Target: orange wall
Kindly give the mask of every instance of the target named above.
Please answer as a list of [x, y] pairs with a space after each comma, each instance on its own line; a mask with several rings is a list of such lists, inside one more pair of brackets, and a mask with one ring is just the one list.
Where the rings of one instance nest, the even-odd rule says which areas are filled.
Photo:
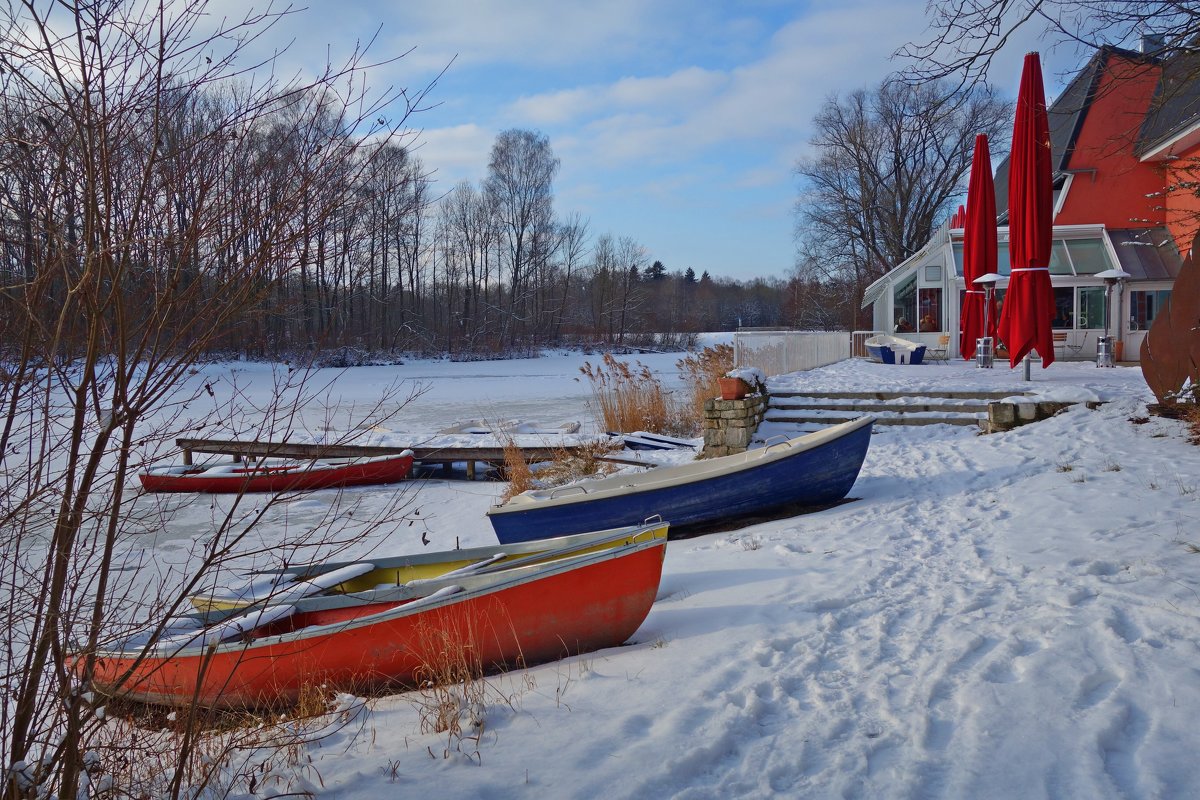
[[1139, 162], [1133, 153], [1137, 135], [1150, 103], [1160, 73], [1157, 66], [1132, 63], [1116, 55], [1110, 55], [1107, 67], [1102, 77], [1094, 100], [1088, 110], [1069, 163], [1069, 169], [1076, 172], [1066, 200], [1055, 220], [1057, 225], [1102, 223], [1109, 228], [1133, 228], [1163, 225], [1166, 221], [1163, 199], [1146, 196], [1161, 192], [1164, 184], [1162, 170], [1158, 166]]
[[[1177, 245], [1180, 253], [1185, 257], [1200, 226], [1200, 199], [1195, 188], [1186, 188], [1166, 194], [1166, 224]], [[1177, 158], [1166, 163], [1166, 186], [1190, 185], [1195, 186], [1200, 179], [1200, 145], [1180, 154]]]

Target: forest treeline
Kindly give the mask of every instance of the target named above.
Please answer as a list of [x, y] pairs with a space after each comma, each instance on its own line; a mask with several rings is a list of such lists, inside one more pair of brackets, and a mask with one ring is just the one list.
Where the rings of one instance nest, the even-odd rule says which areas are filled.
[[[20, 326], [61, 324], [60, 358], [84, 348], [85, 319], [56, 320], [66, 294], [104, 258], [120, 259], [116, 288], [133, 308], [150, 308], [170, 296], [178, 314], [217, 314], [218, 333], [199, 344], [207, 352], [274, 358], [313, 352], [446, 354], [470, 358], [561, 345], [621, 345], [739, 326], [837, 327], [846, 317], [847, 294], [826, 282], [766, 278], [740, 281], [668, 266], [627, 235], [593, 233], [580, 215], [555, 213], [553, 181], [559, 164], [546, 137], [529, 130], [505, 130], [495, 140], [486, 177], [447, 188], [437, 183], [402, 135], [384, 141], [320, 93], [281, 94], [248, 119], [237, 115], [238, 89], [184, 89], [160, 92], [143, 106], [135, 93], [83, 117], [67, 102], [9, 82], [4, 93], [0, 291], [22, 307], [0, 324], [10, 348], [22, 340]], [[77, 124], [80, 118], [104, 120], [106, 152], [88, 151], [97, 139]], [[193, 347], [188, 325], [179, 325], [176, 346]], [[99, 241], [108, 229], [124, 231], [123, 241]], [[96, 304], [85, 315], [113, 313]], [[99, 95], [80, 102], [105, 103]]]

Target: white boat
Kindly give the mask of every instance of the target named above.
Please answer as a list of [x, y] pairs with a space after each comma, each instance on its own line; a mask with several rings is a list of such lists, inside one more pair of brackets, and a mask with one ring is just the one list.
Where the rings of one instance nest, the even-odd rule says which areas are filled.
[[921, 365], [927, 345], [885, 334], [880, 334], [865, 340], [864, 345], [873, 360], [879, 363]]

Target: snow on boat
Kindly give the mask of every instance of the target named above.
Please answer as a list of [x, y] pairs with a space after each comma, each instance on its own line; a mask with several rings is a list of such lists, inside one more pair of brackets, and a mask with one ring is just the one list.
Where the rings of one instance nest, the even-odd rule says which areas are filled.
[[630, 433], [622, 433], [610, 431], [606, 431], [606, 435], [620, 440], [626, 449], [635, 450], [660, 450], [695, 449], [695, 444], [690, 440], [642, 431], [637, 431]]
[[890, 335], [880, 334], [864, 340], [864, 345], [873, 360], [879, 363], [921, 365], [926, 349], [926, 345]]
[[[642, 624], [657, 595], [667, 539], [654, 538], [599, 552], [483, 575], [456, 576], [357, 594], [298, 599], [293, 603], [268, 606], [237, 617], [201, 617], [170, 628], [154, 642], [136, 637], [97, 651], [90, 684], [103, 695], [152, 704], [252, 708], [294, 703], [304, 687], [321, 686], [326, 690], [364, 693], [417, 685], [464, 660], [485, 669], [525, 666], [623, 644]], [[71, 656], [71, 666], [81, 677], [89, 662], [81, 653]]]
[[874, 419], [869, 415], [816, 432], [738, 454], [654, 469], [643, 474], [620, 474], [553, 488], [527, 491], [486, 512], [499, 541], [504, 544], [556, 533], [571, 533], [632, 523], [658, 514], [670, 523], [673, 532], [693, 526], [727, 522], [783, 508], [826, 505], [842, 500], [856, 481], [867, 451]]
[[438, 434], [472, 434], [476, 435], [501, 434], [515, 435], [522, 434], [558, 435], [577, 433], [582, 425], [577, 421], [565, 422], [557, 426], [547, 426], [537, 422], [526, 422], [519, 420], [510, 420], [489, 422], [483, 418], [456, 422], [452, 425], [437, 431]]
[[378, 558], [357, 562], [329, 562], [299, 565], [280, 570], [259, 572], [236, 588], [211, 588], [191, 597], [192, 604], [200, 611], [229, 611], [261, 604], [286, 604], [306, 596], [321, 594], [349, 594], [373, 590], [382, 585], [400, 585], [415, 580], [485, 574], [613, 548], [637, 542], [667, 538], [668, 524], [661, 522], [510, 544]]
[[231, 462], [151, 467], [138, 475], [144, 488], [151, 492], [192, 492], [215, 493], [274, 492], [386, 484], [403, 480], [412, 468], [413, 454], [410, 449], [401, 453], [370, 458], [314, 460], [265, 460], [257, 463]]

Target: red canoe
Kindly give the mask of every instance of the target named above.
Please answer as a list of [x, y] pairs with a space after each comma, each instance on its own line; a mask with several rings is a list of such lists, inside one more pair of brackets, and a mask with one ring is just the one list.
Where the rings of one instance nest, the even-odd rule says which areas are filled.
[[217, 464], [151, 467], [138, 476], [145, 489], [152, 492], [193, 492], [216, 493], [274, 492], [385, 484], [399, 481], [406, 477], [413, 464], [412, 450], [398, 454], [365, 459], [345, 460], [261, 462], [256, 464], [240, 462], [225, 462]]
[[[476, 669], [515, 668], [623, 644], [642, 624], [657, 595], [666, 543], [663, 537], [606, 551], [490, 575], [429, 580], [352, 595], [307, 598], [288, 606], [272, 606], [209, 627], [169, 631], [148, 649], [134, 640], [97, 653], [91, 685], [101, 693], [145, 703], [250, 708], [293, 703], [304, 687], [319, 686], [328, 691], [373, 692], [392, 687], [412, 687], [447, 674], [462, 674], [463, 660]], [[72, 657], [77, 674], [85, 670], [86, 660], [80, 654]]]

